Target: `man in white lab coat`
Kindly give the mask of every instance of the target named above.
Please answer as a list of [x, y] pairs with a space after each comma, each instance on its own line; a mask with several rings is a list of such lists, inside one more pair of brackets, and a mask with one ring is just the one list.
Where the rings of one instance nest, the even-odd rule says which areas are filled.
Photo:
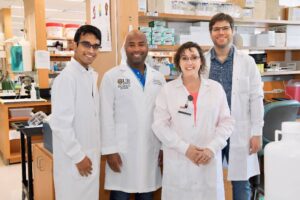
[[130, 193], [135, 193], [136, 200], [151, 200], [154, 191], [161, 187], [161, 174], [159, 164], [160, 150], [161, 144], [154, 134], [151, 128], [155, 99], [162, 86], [165, 82], [163, 75], [147, 65], [145, 61], [148, 52], [148, 48], [146, 36], [141, 31], [133, 30], [127, 36], [125, 43], [125, 49], [127, 60], [120, 65], [108, 71], [103, 77], [100, 90], [101, 116], [102, 154], [107, 156], [107, 160], [105, 180], [105, 189], [111, 190], [110, 200], [129, 200]]
[[220, 13], [213, 16], [209, 24], [209, 30], [214, 46], [206, 55], [206, 59], [208, 68], [207, 73], [208, 77], [221, 83], [226, 93], [228, 103], [230, 107], [232, 115], [236, 121], [234, 130], [228, 142], [227, 148], [223, 148], [223, 154], [226, 158], [228, 162], [228, 180], [232, 180], [233, 196], [233, 200], [250, 200], [251, 192], [249, 178], [259, 174], [259, 166], [257, 153], [261, 147], [261, 139], [263, 123], [263, 92], [261, 78], [255, 63], [254, 59], [238, 50], [232, 45], [234, 22], [232, 17], [224, 13]]
[[99, 29], [90, 25], [84, 25], [79, 28], [76, 33], [74, 39], [75, 47], [74, 56], [65, 68], [55, 80], [52, 89], [52, 113], [50, 121], [50, 125], [53, 133], [54, 180], [56, 200], [99, 200], [99, 187], [100, 146], [99, 105], [99, 95], [97, 87], [97, 81], [98, 75], [90, 66], [96, 57], [101, 44], [101, 33]]

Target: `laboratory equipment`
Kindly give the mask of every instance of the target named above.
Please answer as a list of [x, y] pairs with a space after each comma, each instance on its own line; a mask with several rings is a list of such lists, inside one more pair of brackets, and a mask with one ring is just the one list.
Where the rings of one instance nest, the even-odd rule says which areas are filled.
[[[299, 187], [300, 183], [300, 175], [299, 171], [300, 167], [300, 122], [283, 122], [281, 131], [275, 130], [275, 141], [270, 143], [266, 145], [264, 151], [265, 159], [264, 157], [265, 165], [264, 171], [265, 173], [265, 200], [299, 199], [300, 193]], [[282, 135], [282, 138], [279, 142], [279, 135]]]

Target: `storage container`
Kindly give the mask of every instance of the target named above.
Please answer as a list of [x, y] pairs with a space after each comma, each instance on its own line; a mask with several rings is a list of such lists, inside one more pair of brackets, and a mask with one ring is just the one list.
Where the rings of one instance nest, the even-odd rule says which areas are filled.
[[[264, 159], [265, 163], [264, 167], [265, 179], [265, 200], [294, 200], [299, 199], [300, 195], [300, 189], [299, 191], [300, 181], [300, 171], [299, 173], [300, 165], [300, 122], [282, 122], [282, 131], [275, 130], [275, 141], [267, 144], [264, 150]], [[279, 134], [282, 134], [282, 138], [279, 142]]]
[[64, 29], [64, 37], [67, 39], [74, 39], [75, 34], [77, 30], [80, 26], [79, 24], [65, 24]]
[[293, 99], [299, 101], [300, 101], [300, 80], [294, 79], [289, 81], [288, 82], [285, 88], [285, 93], [287, 98]]
[[9, 109], [10, 115], [11, 118], [18, 117], [31, 117], [31, 113], [33, 109], [34, 108], [11, 108]]
[[63, 38], [63, 27], [64, 27], [62, 23], [58, 23], [48, 22], [50, 23], [46, 23], [46, 29], [47, 35], [47, 39], [58, 39]]

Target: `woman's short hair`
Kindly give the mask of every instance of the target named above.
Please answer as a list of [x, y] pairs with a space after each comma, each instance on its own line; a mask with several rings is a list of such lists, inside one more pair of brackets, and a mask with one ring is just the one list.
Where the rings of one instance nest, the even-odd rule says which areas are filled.
[[180, 60], [183, 54], [187, 49], [191, 50], [192, 48], [196, 48], [199, 54], [201, 61], [201, 65], [198, 73], [199, 75], [204, 72], [206, 68], [205, 59], [203, 52], [203, 51], [200, 46], [196, 43], [190, 41], [185, 43], [180, 46], [175, 54], [174, 58], [174, 62], [175, 66], [179, 72], [183, 72], [182, 71], [180, 67]]

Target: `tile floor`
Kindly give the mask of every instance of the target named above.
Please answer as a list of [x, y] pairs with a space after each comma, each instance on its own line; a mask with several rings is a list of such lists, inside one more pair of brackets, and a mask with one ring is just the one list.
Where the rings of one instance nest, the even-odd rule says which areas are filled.
[[3, 200], [21, 200], [21, 194], [22, 189], [21, 180], [21, 164], [19, 164], [5, 165], [2, 160], [2, 158], [0, 155], [0, 199]]

